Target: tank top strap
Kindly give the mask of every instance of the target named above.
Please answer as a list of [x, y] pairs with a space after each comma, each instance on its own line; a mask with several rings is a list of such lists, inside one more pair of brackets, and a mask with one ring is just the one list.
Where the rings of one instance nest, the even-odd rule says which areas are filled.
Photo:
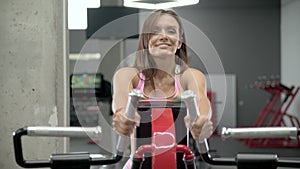
[[175, 84], [175, 90], [173, 98], [174, 97], [173, 99], [178, 99], [178, 97], [180, 98], [182, 90], [181, 84], [180, 81], [180, 74], [181, 72], [180, 65], [176, 64], [175, 71], [175, 78], [174, 76]]
[[180, 65], [178, 64], [176, 64], [175, 69], [175, 75], [179, 75], [181, 71], [180, 69]]
[[[180, 77], [180, 65], [177, 64], [175, 68], [175, 75], [174, 79], [175, 90], [173, 94], [170, 98], [167, 98], [172, 100], [174, 99], [178, 99], [179, 96], [180, 98], [182, 87], [181, 88]], [[139, 74], [139, 81], [137, 87], [136, 85], [136, 89], [141, 90], [145, 97], [144, 90], [145, 80], [145, 76], [141, 71]]]
[[176, 64], [175, 71], [175, 90], [179, 92], [181, 91], [180, 76], [180, 71], [181, 73], [180, 66], [181, 65]]
[[145, 82], [145, 76], [141, 71], [139, 74], [139, 82], [136, 88], [137, 89], [141, 91], [143, 91]]

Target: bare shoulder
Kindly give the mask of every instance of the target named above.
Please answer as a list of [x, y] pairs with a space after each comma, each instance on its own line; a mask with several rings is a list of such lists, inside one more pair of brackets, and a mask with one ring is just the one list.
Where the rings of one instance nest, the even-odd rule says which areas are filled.
[[122, 80], [126, 80], [134, 78], [138, 73], [137, 69], [136, 69], [132, 67], [123, 67], [125, 68], [121, 68], [116, 71], [114, 75], [114, 80], [118, 80], [116, 81]]
[[186, 69], [183, 73], [181, 77], [181, 84], [184, 89], [189, 89], [191, 85], [196, 84], [206, 84], [206, 78], [204, 74], [199, 70], [194, 68], [190, 68]]
[[124, 73], [135, 73], [136, 74], [137, 73], [137, 69], [133, 67], [125, 67], [118, 69], [115, 73], [115, 74]]
[[205, 75], [203, 74], [204, 73], [199, 70], [194, 68], [190, 68], [193, 75], [197, 77], [195, 78], [201, 78], [199, 79], [205, 80]]
[[187, 70], [183, 72], [182, 77], [184, 81], [188, 81], [196, 79], [198, 80], [202, 80], [201, 81], [206, 79], [205, 75], [199, 70], [194, 68], [188, 68]]

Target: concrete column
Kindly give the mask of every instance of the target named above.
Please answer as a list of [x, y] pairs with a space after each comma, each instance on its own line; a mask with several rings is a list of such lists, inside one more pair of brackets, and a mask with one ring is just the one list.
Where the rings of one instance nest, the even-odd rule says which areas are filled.
[[[67, 72], [68, 68], [67, 53], [67, 34], [65, 20], [66, 4], [66, 0], [28, 0], [24, 1], [16, 0], [0, 0], [0, 7], [0, 85], [0, 168], [19, 168], [15, 161], [12, 140], [12, 133], [17, 129], [26, 126], [66, 126], [68, 122], [68, 82]], [[63, 152], [67, 149], [66, 145], [67, 141], [61, 138], [28, 137], [24, 137], [23, 141], [24, 153], [25, 158], [30, 159], [48, 159], [49, 154]]]

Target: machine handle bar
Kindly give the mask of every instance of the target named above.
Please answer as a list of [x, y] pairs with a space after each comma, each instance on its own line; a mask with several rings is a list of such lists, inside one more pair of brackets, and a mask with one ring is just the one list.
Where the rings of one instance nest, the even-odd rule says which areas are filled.
[[[190, 117], [191, 121], [196, 121], [196, 120], [200, 114], [197, 104], [196, 98], [196, 94], [192, 91], [191, 90], [187, 90], [183, 92], [182, 97], [183, 101], [185, 102], [188, 114]], [[195, 140], [197, 148], [198, 148], [198, 152], [201, 147], [200, 145], [202, 141], [200, 140]]]
[[300, 129], [299, 129], [296, 127], [257, 127], [237, 128], [229, 128], [223, 127], [222, 130], [221, 135], [222, 139], [235, 138], [241, 139], [244, 138], [272, 138], [289, 137], [293, 137], [297, 138], [298, 137], [300, 133]]
[[[80, 127], [27, 127], [21, 128], [17, 130], [13, 133], [13, 139], [15, 155], [15, 159], [18, 165], [24, 168], [38, 168], [45, 167], [58, 168], [62, 166], [74, 166], [73, 168], [89, 169], [90, 165], [102, 165], [113, 164], [118, 162], [122, 159], [125, 148], [126, 149], [128, 142], [128, 138], [124, 136], [120, 136], [117, 146], [117, 153], [112, 157], [108, 159], [104, 159], [100, 154], [80, 153], [58, 154], [53, 154], [50, 159], [44, 160], [25, 160], [23, 155], [22, 142], [22, 136], [34, 136], [57, 137], [86, 137], [97, 138], [101, 137], [101, 126], [95, 127], [88, 127], [84, 128]], [[128, 117], [133, 119], [134, 117], [138, 101], [142, 97], [142, 93], [138, 90], [132, 90], [129, 94], [128, 105], [127, 103], [126, 112]]]
[[90, 165], [102, 165], [111, 164], [119, 162], [122, 158], [122, 156], [116, 155], [112, 158], [108, 159], [99, 158], [99, 155], [95, 154], [83, 153], [57, 154], [53, 154], [49, 159], [45, 160], [28, 160], [24, 159], [22, 145], [22, 136], [33, 136], [68, 137], [85, 137], [89, 136], [96, 137], [101, 135], [101, 129], [98, 125], [97, 127], [90, 127], [86, 128], [78, 127], [27, 127], [21, 128], [17, 130], [13, 133], [13, 140], [15, 155], [15, 159], [18, 165], [24, 168], [28, 168], [57, 167], [59, 164], [71, 166], [81, 165], [81, 168], [85, 169], [84, 166], [88, 169]]
[[26, 128], [28, 137], [29, 136], [36, 136], [55, 137], [86, 137], [97, 138], [101, 137], [102, 131], [100, 126], [92, 127], [49, 127], [45, 126], [31, 127], [30, 126]]
[[236, 157], [228, 158], [220, 157], [216, 158], [211, 156], [209, 152], [209, 146], [207, 141], [206, 138], [203, 142], [199, 143], [200, 149], [199, 147], [199, 152], [202, 159], [207, 163], [212, 165], [231, 166], [237, 166], [237, 169], [253, 169], [260, 168], [277, 169], [277, 167], [284, 167], [299, 168], [300, 166], [300, 161], [298, 160], [284, 159], [278, 157], [277, 154], [237, 154]]
[[[128, 118], [133, 119], [135, 118], [135, 114], [137, 107], [138, 102], [141, 97], [143, 96], [141, 91], [136, 89], [133, 89], [129, 94], [128, 100], [125, 112]], [[128, 145], [129, 139], [129, 137], [127, 136], [119, 136], [119, 138], [117, 144], [117, 154], [121, 156], [122, 156], [124, 152]]]
[[[237, 156], [232, 158], [223, 158], [225, 157], [216, 158], [212, 157], [209, 152], [209, 146], [206, 138], [203, 140], [196, 140], [196, 144], [201, 157], [205, 162], [212, 165], [233, 166], [237, 166], [238, 169], [251, 169], [262, 168], [275, 169], [278, 167], [287, 167], [300, 168], [300, 161], [298, 160], [281, 159], [275, 154], [237, 154]], [[243, 138], [248, 137], [246, 138], [253, 137], [251, 138], [258, 137], [266, 137], [271, 136], [271, 137], [294, 136], [299, 136], [300, 129], [292, 128], [261, 128], [258, 130], [247, 128], [249, 129], [229, 129], [224, 128], [222, 134], [224, 131], [224, 137], [233, 137], [237, 138], [238, 136]], [[198, 109], [195, 95], [193, 91], [188, 90], [183, 93], [182, 98], [184, 101], [188, 110], [188, 113], [191, 119], [192, 120], [196, 120], [200, 114]]]

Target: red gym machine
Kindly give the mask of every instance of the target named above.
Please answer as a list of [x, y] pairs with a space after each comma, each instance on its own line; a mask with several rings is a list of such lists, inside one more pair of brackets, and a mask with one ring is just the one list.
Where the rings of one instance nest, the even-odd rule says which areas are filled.
[[[191, 91], [185, 91], [182, 95], [182, 100], [185, 102], [178, 102], [160, 100], [142, 101], [139, 102], [137, 110], [141, 115], [141, 120], [140, 127], [137, 128], [136, 133], [136, 141], [137, 149], [134, 155], [132, 169], [149, 168], [153, 168], [157, 169], [162, 168], [183, 168], [194, 169], [196, 168], [194, 154], [189, 148], [189, 133], [184, 124], [184, 117], [189, 111], [198, 112], [198, 108], [195, 107], [195, 94]], [[196, 113], [197, 115], [190, 115], [191, 119], [195, 120], [199, 113]]]
[[[146, 108], [151, 108], [152, 114], [152, 118], [149, 122], [153, 123], [151, 135], [151, 143], [146, 145], [141, 145], [137, 150], [134, 157], [132, 168], [140, 168], [144, 162], [144, 153], [151, 153], [152, 158], [151, 162], [152, 168], [183, 168], [194, 169], [196, 168], [194, 155], [187, 145], [188, 141], [177, 144], [177, 138], [175, 130], [176, 125], [174, 121], [173, 113], [173, 109], [187, 109], [195, 114], [190, 114], [191, 119], [195, 120], [199, 113], [195, 101], [194, 93], [190, 91], [186, 91], [183, 95], [186, 104], [179, 102], [150, 102], [151, 104], [138, 105], [139, 100], [142, 96], [140, 91], [134, 90], [129, 93], [128, 103], [126, 107], [126, 112], [129, 118], [133, 117], [138, 107], [141, 109]], [[19, 129], [13, 133], [13, 137], [15, 154], [15, 158], [18, 165], [25, 168], [33, 168], [48, 167], [52, 169], [88, 169], [93, 165], [107, 165], [117, 163], [122, 159], [125, 151], [127, 149], [129, 138], [125, 136], [119, 136], [117, 147], [117, 151], [113, 157], [106, 159], [107, 158], [102, 158], [97, 154], [92, 154], [84, 152], [80, 153], [52, 154], [49, 159], [41, 160], [28, 160], [24, 159], [22, 145], [22, 136], [29, 136], [60, 137], [83, 137], [87, 135], [95, 137], [102, 135], [100, 126], [96, 127], [85, 128], [77, 127], [25, 127]], [[182, 156], [178, 160], [176, 152], [181, 152]], [[188, 130], [179, 123], [181, 129], [184, 129], [186, 134]], [[183, 166], [177, 167], [177, 162], [182, 162]], [[178, 112], [177, 116], [181, 115], [183, 114]], [[183, 120], [180, 116], [176, 118]]]
[[[288, 87], [279, 82], [274, 80], [269, 80], [261, 79], [258, 81], [256, 81], [252, 87], [257, 88], [271, 94], [270, 99], [266, 103], [261, 111], [258, 115], [252, 127], [288, 127], [286, 126], [295, 127], [300, 127], [300, 123], [297, 117], [292, 115], [287, 112], [290, 106], [293, 101], [299, 90], [299, 87]], [[250, 147], [300, 147], [300, 140], [296, 139], [286, 138], [264, 138], [254, 139], [250, 138], [248, 139], [244, 139], [246, 145]], [[284, 97], [284, 99], [281, 98]]]
[[[49, 159], [41, 160], [27, 160], [23, 158], [22, 141], [22, 136], [34, 136], [57, 137], [82, 137], [87, 135], [97, 137], [101, 134], [101, 129], [98, 125], [97, 127], [86, 128], [76, 127], [26, 127], [18, 129], [13, 133], [13, 137], [15, 154], [15, 158], [18, 165], [25, 168], [38, 168], [45, 167], [53, 169], [90, 169], [90, 166], [95, 165], [107, 165], [117, 163], [122, 159], [124, 151], [128, 142], [128, 138], [124, 137], [120, 137], [117, 152], [114, 156], [108, 159], [102, 157], [98, 154], [82, 153], [52, 154]], [[206, 139], [202, 141], [196, 141], [197, 148], [203, 161], [211, 165], [220, 166], [235, 166], [239, 169], [255, 169], [260, 168], [277, 169], [277, 167], [286, 167], [299, 168], [300, 164], [299, 160], [279, 158], [276, 154], [249, 154], [243, 153], [231, 158], [225, 157], [214, 157], [210, 154], [209, 145]], [[148, 151], [159, 157], [160, 154], [154, 154], [158, 151], [157, 148], [161, 147], [165, 148], [168, 153], [164, 158], [165, 160], [163, 165], [159, 162], [157, 163], [162, 165], [157, 168], [170, 168], [169, 162], [174, 160], [174, 156], [171, 152], [178, 151], [184, 152], [184, 159], [186, 167], [190, 169], [195, 167], [194, 157], [190, 150], [185, 145], [175, 144], [174, 139], [170, 139], [169, 135], [164, 134], [154, 140], [154, 144], [143, 146], [138, 149], [134, 158], [134, 164], [132, 168], [139, 168], [143, 160], [143, 153]], [[270, 137], [274, 138], [281, 137], [299, 137], [300, 133], [300, 129], [295, 127], [256, 127], [252, 128], [223, 128], [222, 133], [223, 140], [230, 137], [235, 138], [259, 138]], [[196, 101], [194, 100], [193, 93], [187, 92], [183, 98], [184, 101], [191, 119], [196, 119], [198, 115], [197, 110]], [[129, 98], [129, 104], [127, 106], [127, 112], [134, 112], [137, 106], [137, 102], [139, 97], [139, 93], [133, 92]], [[166, 111], [172, 112], [168, 108]], [[165, 140], [164, 142], [155, 142]], [[155, 160], [160, 160], [156, 158]]]

